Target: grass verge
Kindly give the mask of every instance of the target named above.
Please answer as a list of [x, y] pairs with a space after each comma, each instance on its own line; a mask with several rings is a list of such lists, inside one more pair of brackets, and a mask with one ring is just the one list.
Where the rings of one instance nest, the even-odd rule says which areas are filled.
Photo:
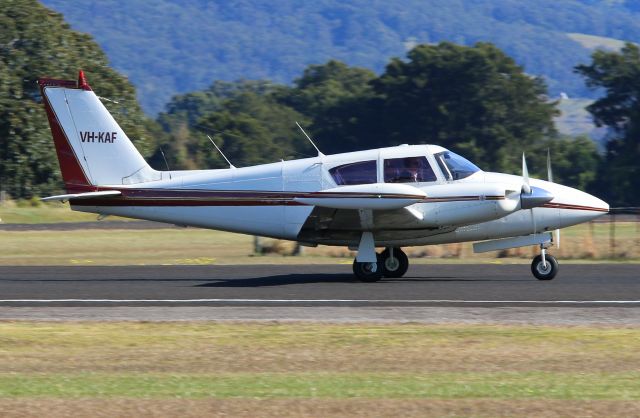
[[562, 373], [536, 372], [478, 373], [474, 372], [456, 373], [435, 372], [422, 374], [404, 373], [291, 373], [273, 374], [255, 373], [226, 375], [222, 374], [207, 375], [195, 374], [57, 374], [53, 376], [40, 376], [16, 374], [0, 376], [0, 397], [49, 397], [72, 398], [101, 397], [156, 398], [235, 398], [239, 397], [256, 398], [427, 398], [446, 399], [469, 398], [513, 399], [616, 400], [640, 400], [640, 371], [620, 373]]
[[[349, 264], [353, 261], [354, 253], [343, 247], [304, 248], [304, 256], [291, 257], [293, 243], [265, 239], [268, 255], [254, 256], [253, 237], [244, 235], [209, 230], [168, 228], [159, 230], [128, 230], [0, 231], [0, 265], [72, 265], [77, 264], [102, 265], [189, 264], [276, 264], [342, 263]], [[564, 262], [568, 260], [619, 262], [640, 262], [640, 222], [626, 222], [608, 223], [590, 223], [562, 229], [562, 247], [550, 249], [552, 253]], [[413, 263], [445, 262], [464, 263], [528, 263], [540, 251], [535, 247], [524, 247], [496, 253], [474, 254], [470, 243], [405, 248]], [[97, 215], [71, 211], [68, 204], [44, 204], [35, 201], [7, 202], [0, 207], [0, 222], [37, 224], [94, 221]], [[122, 218], [109, 219], [127, 220]]]
[[[130, 230], [8, 231], [0, 231], [0, 265], [161, 265], [226, 264], [276, 264], [342, 263], [351, 264], [355, 253], [341, 247], [331, 247], [305, 248], [302, 256], [288, 256], [276, 254], [257, 256], [253, 254], [253, 240], [251, 236], [209, 230], [172, 228], [168, 229]], [[590, 233], [587, 225], [567, 229], [563, 234], [561, 249], [552, 248], [550, 252], [565, 262], [572, 259], [584, 261], [640, 262], [640, 247], [635, 243], [640, 239], [636, 232], [637, 224], [622, 225], [617, 228], [616, 248], [613, 254], [609, 249], [609, 224], [597, 224]], [[501, 258], [497, 258], [495, 253], [473, 255], [470, 243], [435, 246], [405, 248], [413, 263], [445, 262], [460, 263], [527, 263], [540, 251], [535, 248], [522, 248], [511, 250]]]
[[472, 325], [370, 324], [168, 322], [164, 323], [119, 322], [24, 322], [0, 322], [0, 408], [5, 416], [77, 416], [79, 411], [95, 416], [255, 416], [259, 411], [262, 416], [372, 416], [438, 416], [633, 416], [640, 406], [640, 328]]

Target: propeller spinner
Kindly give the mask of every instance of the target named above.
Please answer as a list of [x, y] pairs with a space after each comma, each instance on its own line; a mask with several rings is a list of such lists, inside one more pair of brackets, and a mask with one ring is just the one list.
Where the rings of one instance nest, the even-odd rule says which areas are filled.
[[525, 155], [523, 154], [522, 161], [523, 183], [520, 197], [521, 201], [521, 209], [530, 209], [544, 205], [554, 199], [554, 195], [550, 192], [542, 188], [530, 186], [529, 178]]

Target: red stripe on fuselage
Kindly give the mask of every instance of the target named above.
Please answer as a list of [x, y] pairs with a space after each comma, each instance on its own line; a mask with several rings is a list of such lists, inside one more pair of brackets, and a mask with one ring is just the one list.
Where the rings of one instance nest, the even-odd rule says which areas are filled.
[[546, 203], [541, 207], [548, 208], [554, 208], [559, 209], [574, 210], [593, 211], [606, 213], [610, 210], [603, 208], [595, 207], [578, 205], [558, 203]]
[[[291, 192], [275, 191], [235, 190], [228, 191], [169, 189], [139, 189], [117, 188], [123, 195], [115, 197], [72, 200], [72, 204], [88, 206], [228, 206], [271, 206], [275, 205], [294, 206], [304, 206], [308, 204], [295, 200], [304, 198], [343, 199], [415, 199], [425, 203], [492, 200], [502, 200], [505, 196], [458, 196], [442, 198], [423, 198], [419, 195], [373, 194], [350, 192], [345, 193], [329, 192]], [[105, 190], [114, 190], [114, 188], [99, 188], [93, 188], [98, 191]]]

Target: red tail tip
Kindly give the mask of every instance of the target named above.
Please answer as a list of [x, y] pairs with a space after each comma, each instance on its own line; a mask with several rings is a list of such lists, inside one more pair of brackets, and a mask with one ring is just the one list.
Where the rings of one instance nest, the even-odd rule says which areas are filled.
[[78, 88], [82, 88], [81, 89], [90, 91], [92, 89], [91, 88], [87, 82], [84, 72], [81, 70], [79, 70], [78, 81]]

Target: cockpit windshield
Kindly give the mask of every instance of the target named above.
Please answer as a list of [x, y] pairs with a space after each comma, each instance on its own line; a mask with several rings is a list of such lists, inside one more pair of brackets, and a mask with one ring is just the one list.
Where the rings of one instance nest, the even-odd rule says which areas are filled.
[[434, 155], [437, 162], [445, 177], [449, 180], [457, 180], [465, 178], [481, 170], [472, 163], [463, 157], [450, 151], [446, 151]]

